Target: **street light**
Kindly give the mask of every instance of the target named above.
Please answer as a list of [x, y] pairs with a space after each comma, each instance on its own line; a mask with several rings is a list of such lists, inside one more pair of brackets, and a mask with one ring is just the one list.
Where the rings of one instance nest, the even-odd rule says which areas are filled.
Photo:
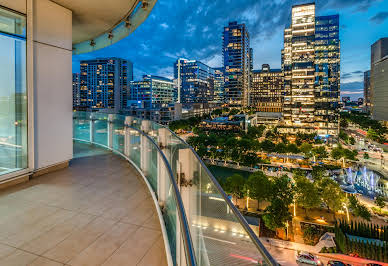
[[345, 203], [344, 202], [343, 207], [344, 207], [346, 211], [347, 217], [348, 222], [350, 222], [349, 212], [347, 207]]

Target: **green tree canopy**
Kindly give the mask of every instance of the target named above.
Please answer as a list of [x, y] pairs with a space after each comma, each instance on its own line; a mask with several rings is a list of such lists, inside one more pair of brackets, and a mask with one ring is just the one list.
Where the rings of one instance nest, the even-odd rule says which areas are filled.
[[244, 190], [245, 180], [242, 176], [238, 174], [234, 174], [226, 179], [225, 186], [225, 191], [229, 194], [230, 194], [234, 197], [238, 198], [242, 198], [244, 195]]
[[320, 206], [321, 200], [318, 189], [316, 187], [312, 182], [305, 177], [301, 177], [301, 178], [296, 179], [296, 196], [295, 198], [298, 205], [302, 206], [305, 210], [315, 208]]
[[267, 176], [261, 171], [258, 171], [252, 174], [251, 174], [246, 182], [245, 186], [247, 191], [249, 190], [249, 197], [257, 200], [259, 204], [263, 200], [269, 199], [269, 198], [271, 194], [271, 182]]

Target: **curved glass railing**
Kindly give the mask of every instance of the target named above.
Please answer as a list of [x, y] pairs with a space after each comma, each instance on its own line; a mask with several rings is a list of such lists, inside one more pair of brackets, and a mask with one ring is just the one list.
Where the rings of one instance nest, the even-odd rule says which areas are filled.
[[199, 157], [191, 147], [167, 128], [154, 122], [133, 117], [100, 113], [75, 112], [73, 122], [73, 136], [75, 140], [85, 141], [104, 146], [125, 157], [144, 175], [159, 204], [163, 218], [168, 240], [166, 248], [170, 254], [169, 259], [171, 265], [278, 265], [256, 236], [255, 232], [258, 228], [247, 224], [245, 219], [236, 208], [225, 193]]

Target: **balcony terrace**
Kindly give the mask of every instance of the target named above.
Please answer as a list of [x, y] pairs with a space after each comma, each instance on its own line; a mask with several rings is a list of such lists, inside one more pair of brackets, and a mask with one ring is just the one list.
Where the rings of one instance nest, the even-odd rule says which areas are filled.
[[30, 182], [18, 185], [4, 191], [0, 195], [0, 222], [2, 230], [0, 232], [0, 265], [163, 265], [167, 265], [163, 239], [157, 212], [154, 205], [149, 191], [144, 181], [137, 171], [121, 157], [101, 148], [76, 142], [74, 146], [75, 158], [71, 162], [69, 167], [34, 179]]

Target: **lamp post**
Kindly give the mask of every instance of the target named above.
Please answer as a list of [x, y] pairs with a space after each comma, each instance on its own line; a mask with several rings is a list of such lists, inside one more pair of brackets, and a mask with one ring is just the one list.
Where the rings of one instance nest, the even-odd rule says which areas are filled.
[[347, 207], [346, 204], [343, 204], [343, 208], [344, 207], [346, 211], [347, 217], [348, 222], [350, 222], [349, 212]]

